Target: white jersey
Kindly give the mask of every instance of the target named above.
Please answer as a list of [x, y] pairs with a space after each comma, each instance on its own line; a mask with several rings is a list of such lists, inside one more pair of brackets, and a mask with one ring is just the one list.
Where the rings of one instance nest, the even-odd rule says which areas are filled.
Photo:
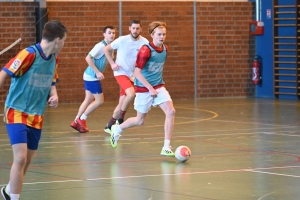
[[144, 44], [148, 44], [150, 42], [145, 38], [139, 35], [139, 40], [136, 41], [132, 39], [130, 34], [125, 36], [120, 36], [118, 39], [114, 40], [111, 44], [112, 49], [117, 50], [117, 54], [115, 63], [121, 66], [119, 70], [115, 71], [114, 72], [114, 76], [125, 75], [133, 80], [133, 74], [135, 67], [136, 60], [137, 54], [139, 50]]

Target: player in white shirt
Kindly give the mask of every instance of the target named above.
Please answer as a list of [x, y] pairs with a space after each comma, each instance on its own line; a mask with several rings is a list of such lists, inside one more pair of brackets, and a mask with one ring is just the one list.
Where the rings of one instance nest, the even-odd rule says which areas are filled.
[[94, 47], [85, 58], [88, 65], [85, 71], [83, 76], [85, 89], [85, 98], [80, 107], [74, 121], [71, 122], [70, 126], [79, 132], [82, 133], [88, 132], [89, 130], [86, 124], [86, 120], [89, 114], [90, 114], [100, 106], [104, 103], [104, 98], [100, 81], [104, 79], [103, 73], [108, 64], [106, 57], [104, 53], [104, 48], [114, 40], [115, 36], [115, 30], [113, 26], [106, 26], [103, 30], [104, 39], [100, 42], [94, 46]]
[[[130, 34], [125, 36], [122, 36], [115, 40], [104, 48], [104, 52], [107, 59], [110, 64], [115, 76], [116, 80], [120, 86], [120, 95], [119, 102], [114, 111], [112, 117], [106, 126], [104, 131], [111, 134], [111, 126], [116, 123], [120, 124], [124, 121], [124, 117], [129, 106], [135, 96], [135, 93], [133, 84], [134, 78], [133, 74], [134, 74], [135, 65], [137, 54], [139, 50], [144, 44], [148, 44], [149, 42], [147, 39], [140, 35], [142, 31], [142, 25], [140, 20], [131, 20], [129, 28]], [[116, 50], [117, 52], [116, 60], [114, 62], [111, 51]]]

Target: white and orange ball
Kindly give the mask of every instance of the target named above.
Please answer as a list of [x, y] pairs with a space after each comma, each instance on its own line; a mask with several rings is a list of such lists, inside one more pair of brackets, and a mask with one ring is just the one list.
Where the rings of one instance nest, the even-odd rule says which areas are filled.
[[180, 146], [176, 149], [175, 154], [175, 158], [180, 162], [184, 162], [188, 160], [191, 156], [191, 150], [186, 146]]

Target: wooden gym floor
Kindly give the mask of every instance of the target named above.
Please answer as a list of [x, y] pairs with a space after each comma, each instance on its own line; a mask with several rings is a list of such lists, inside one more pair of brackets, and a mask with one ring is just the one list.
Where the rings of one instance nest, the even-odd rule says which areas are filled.
[[[111, 116], [115, 103], [106, 103], [89, 116], [87, 124], [91, 132], [84, 134], [79, 134], [68, 125], [75, 118], [79, 104], [67, 105], [60, 104], [58, 108], [54, 109], [47, 108], [43, 133], [39, 149], [25, 178], [21, 196], [22, 200], [133, 200], [293, 200], [300, 199], [300, 164], [299, 101], [293, 100], [284, 100], [244, 98], [224, 99], [213, 99], [187, 100], [173, 101], [176, 109], [175, 128], [171, 144], [175, 150], [179, 145], [187, 145], [192, 151], [192, 158], [187, 163], [180, 163], [174, 158], [159, 156], [163, 143], [163, 130], [164, 116], [162, 111], [158, 108], [152, 108], [147, 117], [145, 125], [124, 131], [115, 150], [109, 145], [109, 135], [102, 130]], [[12, 153], [4, 123], [0, 124], [0, 185], [4, 186], [8, 182], [10, 168], [12, 160]], [[132, 106], [125, 117], [134, 116], [135, 112]]]

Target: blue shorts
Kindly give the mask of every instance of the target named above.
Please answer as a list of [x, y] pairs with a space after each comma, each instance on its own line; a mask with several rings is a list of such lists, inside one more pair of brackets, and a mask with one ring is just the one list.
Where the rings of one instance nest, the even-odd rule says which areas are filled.
[[101, 94], [102, 92], [102, 87], [100, 81], [84, 81], [85, 90], [87, 90], [91, 92], [93, 94]]
[[6, 128], [9, 136], [11, 145], [22, 143], [27, 143], [27, 145], [28, 149], [33, 150], [37, 150], [38, 148], [39, 141], [41, 137], [41, 134], [42, 130], [40, 129], [33, 128], [24, 124], [23, 124], [17, 123], [19, 124], [6, 124]]

